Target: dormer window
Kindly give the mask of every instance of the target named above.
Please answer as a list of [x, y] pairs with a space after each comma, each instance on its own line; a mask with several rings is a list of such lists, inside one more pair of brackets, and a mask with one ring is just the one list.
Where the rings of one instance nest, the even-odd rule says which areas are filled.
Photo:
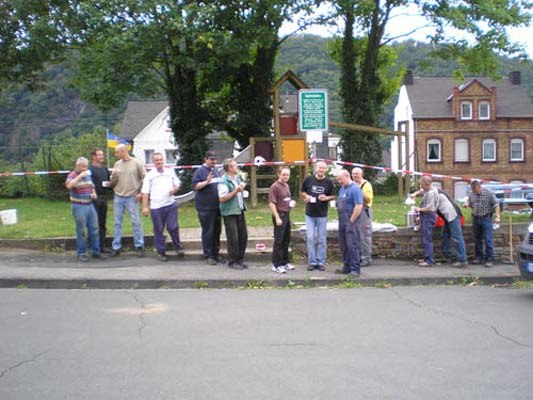
[[490, 103], [487, 101], [481, 101], [479, 104], [479, 119], [482, 120], [486, 120], [490, 119]]
[[472, 118], [472, 102], [468, 101], [463, 101], [465, 102], [461, 102], [460, 106], [461, 118], [463, 120], [471, 120]]

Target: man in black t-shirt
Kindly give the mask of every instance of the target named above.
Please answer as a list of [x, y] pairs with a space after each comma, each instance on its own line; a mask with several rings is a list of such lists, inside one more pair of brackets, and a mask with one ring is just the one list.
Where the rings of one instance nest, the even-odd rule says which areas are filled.
[[328, 202], [334, 198], [333, 192], [334, 188], [334, 184], [330, 179], [326, 177], [327, 167], [325, 161], [317, 161], [314, 167], [314, 174], [305, 178], [300, 193], [302, 199], [306, 204], [305, 218], [306, 220], [306, 235], [308, 254], [308, 270], [311, 271], [317, 269], [324, 271], [326, 262], [327, 222]]
[[104, 164], [104, 154], [103, 150], [99, 148], [95, 148], [91, 153], [92, 161], [90, 168], [91, 176], [96, 191], [97, 197], [93, 202], [94, 207], [98, 217], [99, 233], [100, 251], [103, 253], [108, 253], [109, 251], [105, 246], [107, 213], [108, 207], [108, 196], [110, 192], [109, 186], [110, 176], [109, 170], [107, 168]]
[[215, 265], [221, 261], [219, 257], [221, 226], [221, 216], [219, 204], [218, 186], [221, 176], [215, 167], [217, 158], [215, 151], [210, 151], [205, 154], [203, 165], [195, 171], [192, 180], [192, 188], [195, 193], [195, 205], [202, 230], [201, 237], [202, 241], [203, 255], [209, 265]]

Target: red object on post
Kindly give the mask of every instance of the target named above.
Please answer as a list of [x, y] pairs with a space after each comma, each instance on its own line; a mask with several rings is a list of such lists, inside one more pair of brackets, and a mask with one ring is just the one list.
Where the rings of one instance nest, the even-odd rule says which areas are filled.
[[297, 120], [298, 120], [297, 116], [289, 115], [280, 115], [279, 119], [280, 125], [280, 135], [296, 135], [297, 133]]

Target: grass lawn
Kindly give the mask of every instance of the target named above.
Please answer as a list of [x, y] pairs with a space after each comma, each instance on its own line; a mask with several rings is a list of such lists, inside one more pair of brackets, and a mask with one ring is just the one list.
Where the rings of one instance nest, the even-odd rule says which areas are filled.
[[[60, 237], [74, 236], [74, 224], [70, 209], [70, 204], [66, 201], [51, 201], [39, 198], [6, 199], [0, 198], [0, 211], [14, 208], [18, 210], [18, 223], [14, 225], [0, 225], [0, 238], [8, 239]], [[395, 196], [376, 196], [374, 202], [374, 221], [382, 223], [388, 222], [398, 226], [404, 226], [406, 210], [402, 200]], [[271, 226], [270, 211], [264, 199], [256, 209], [249, 209], [246, 214], [248, 226]], [[191, 202], [179, 207], [179, 223], [181, 228], [199, 227], [197, 216], [193, 203]], [[291, 214], [291, 221], [296, 222], [304, 222], [304, 208], [301, 200]], [[151, 219], [142, 217], [144, 234], [151, 235], [152, 231]], [[131, 235], [132, 231], [129, 216], [125, 215], [123, 227], [124, 235]], [[110, 201], [110, 209], [108, 213], [108, 232], [112, 235], [113, 216], [112, 209], [112, 201]], [[513, 215], [513, 222], [530, 222], [529, 215]], [[337, 218], [336, 210], [330, 209], [329, 219], [333, 220]], [[504, 211], [502, 222], [507, 223], [509, 214]], [[466, 209], [464, 212], [468, 222], [470, 219], [470, 209]]]

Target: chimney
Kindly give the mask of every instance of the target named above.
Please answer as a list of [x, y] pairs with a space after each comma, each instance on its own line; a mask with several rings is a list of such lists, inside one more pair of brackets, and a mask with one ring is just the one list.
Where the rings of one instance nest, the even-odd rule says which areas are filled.
[[509, 78], [512, 84], [515, 85], [521, 85], [521, 71], [511, 71], [509, 75]]
[[405, 76], [404, 74], [403, 83], [405, 85], [413, 85], [414, 83], [413, 73], [412, 70], [407, 70]]

